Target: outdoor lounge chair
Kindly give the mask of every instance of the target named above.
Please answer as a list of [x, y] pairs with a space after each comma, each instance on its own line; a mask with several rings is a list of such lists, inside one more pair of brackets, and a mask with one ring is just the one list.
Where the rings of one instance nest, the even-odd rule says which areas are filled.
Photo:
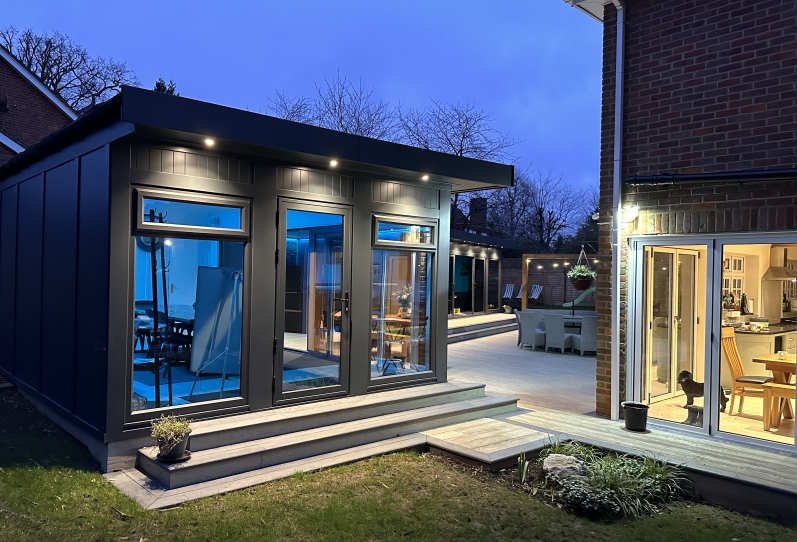
[[518, 323], [518, 346], [529, 345], [533, 350], [539, 347], [545, 348], [546, 335], [544, 331], [536, 328], [535, 314], [527, 312], [522, 312], [514, 310]]
[[565, 349], [570, 348], [572, 351], [572, 340], [573, 334], [565, 333], [564, 328], [564, 316], [560, 314], [545, 313], [544, 315], [546, 344], [545, 342], [545, 350], [552, 349], [559, 349], [563, 355]]
[[581, 324], [581, 334], [574, 334], [571, 336], [572, 348], [574, 350], [578, 350], [581, 356], [583, 357], [585, 351], [593, 352], [597, 352], [597, 316], [583, 316]]
[[543, 289], [543, 285], [538, 285], [534, 284], [536, 285], [532, 285], [528, 296], [528, 300], [535, 303], [541, 300], [541, 294]]
[[504, 293], [502, 297], [502, 299], [511, 299], [513, 298], [515, 285], [513, 284], [506, 284], [505, 287]]

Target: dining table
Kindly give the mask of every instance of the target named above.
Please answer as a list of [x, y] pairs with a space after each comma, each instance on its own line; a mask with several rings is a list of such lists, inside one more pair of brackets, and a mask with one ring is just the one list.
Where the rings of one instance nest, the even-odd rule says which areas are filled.
[[580, 329], [582, 325], [583, 320], [583, 316], [571, 315], [564, 315], [563, 319], [565, 327], [575, 327]]
[[[780, 384], [790, 384], [792, 375], [797, 371], [797, 356], [794, 354], [784, 354], [781, 358], [781, 355], [776, 353], [752, 358], [752, 362], [763, 364], [767, 370], [771, 371], [773, 376], [774, 382]], [[785, 400], [783, 412], [784, 417], [788, 419], [794, 419], [794, 411], [789, 400]]]

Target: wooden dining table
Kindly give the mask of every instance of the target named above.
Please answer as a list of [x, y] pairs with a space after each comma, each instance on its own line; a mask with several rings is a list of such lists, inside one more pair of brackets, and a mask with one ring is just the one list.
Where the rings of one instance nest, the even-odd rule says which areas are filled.
[[[771, 371], [775, 383], [784, 384], [790, 383], [792, 375], [797, 371], [797, 356], [794, 354], [785, 354], [782, 359], [779, 354], [771, 354], [752, 358], [752, 362], [764, 364], [765, 368]], [[794, 411], [791, 405], [791, 401], [786, 400], [783, 411], [785, 419], [794, 419]]]

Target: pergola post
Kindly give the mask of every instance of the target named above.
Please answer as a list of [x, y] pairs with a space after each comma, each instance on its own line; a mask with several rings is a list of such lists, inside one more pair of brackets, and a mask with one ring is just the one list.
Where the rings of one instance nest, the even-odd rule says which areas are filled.
[[522, 262], [521, 291], [521, 311], [527, 308], [528, 298], [528, 271], [530, 259], [528, 254], [523, 254], [522, 258]]

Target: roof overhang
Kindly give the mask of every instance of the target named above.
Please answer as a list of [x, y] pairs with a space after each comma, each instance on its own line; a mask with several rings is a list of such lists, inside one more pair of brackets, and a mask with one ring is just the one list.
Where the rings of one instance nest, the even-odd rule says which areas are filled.
[[5, 133], [0, 132], [0, 143], [10, 149], [16, 153], [21, 153], [26, 149], [11, 138], [4, 134]]
[[580, 10], [599, 22], [603, 22], [603, 17], [604, 5], [614, 3], [610, 0], [562, 0], [566, 3]]
[[69, 125], [7, 162], [0, 170], [0, 178], [22, 168], [38, 156], [113, 123], [133, 125], [135, 134], [148, 138], [163, 139], [202, 148], [206, 138], [213, 138], [215, 151], [271, 158], [311, 167], [328, 169], [332, 159], [337, 161], [336, 171], [355, 176], [359, 174], [375, 178], [419, 181], [448, 186], [456, 192], [513, 186], [514, 166], [451, 155], [390, 142], [353, 135], [232, 108], [132, 87], [124, 87], [117, 96], [93, 109]]
[[514, 240], [504, 239], [458, 230], [450, 230], [450, 241], [466, 244], [500, 248], [517, 248], [517, 244]]
[[54, 92], [48, 87], [37, 77], [26, 68], [6, 49], [0, 44], [0, 57], [10, 64], [16, 71], [38, 90], [58, 108], [71, 119], [74, 120], [78, 117], [77, 113], [68, 106], [59, 95]]

